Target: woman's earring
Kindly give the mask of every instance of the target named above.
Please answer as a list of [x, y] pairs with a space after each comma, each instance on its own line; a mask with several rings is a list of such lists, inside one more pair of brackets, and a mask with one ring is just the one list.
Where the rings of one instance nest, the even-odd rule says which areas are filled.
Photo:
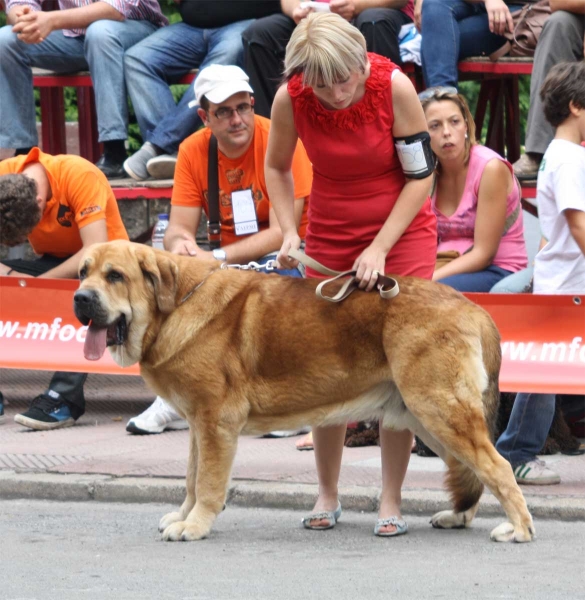
[[468, 133], [465, 134], [465, 139], [468, 139]]

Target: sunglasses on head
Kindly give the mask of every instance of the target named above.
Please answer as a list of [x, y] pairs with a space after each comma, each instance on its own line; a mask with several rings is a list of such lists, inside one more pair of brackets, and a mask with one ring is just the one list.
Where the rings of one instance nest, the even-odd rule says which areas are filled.
[[418, 97], [421, 102], [427, 100], [431, 99], [444, 94], [458, 94], [458, 90], [452, 86], [441, 86], [435, 87], [428, 88], [418, 94]]

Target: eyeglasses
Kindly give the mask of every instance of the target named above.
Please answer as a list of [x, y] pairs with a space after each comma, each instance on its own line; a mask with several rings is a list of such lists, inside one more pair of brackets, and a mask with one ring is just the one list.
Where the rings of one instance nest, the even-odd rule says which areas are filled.
[[444, 94], [458, 94], [458, 90], [452, 86], [440, 86], [428, 88], [418, 94], [418, 97], [421, 102], [431, 99]]
[[231, 118], [233, 113], [236, 112], [241, 116], [248, 114], [253, 110], [253, 106], [249, 103], [243, 103], [234, 108], [226, 107], [222, 107], [212, 113], [217, 119], [222, 120], [226, 120]]

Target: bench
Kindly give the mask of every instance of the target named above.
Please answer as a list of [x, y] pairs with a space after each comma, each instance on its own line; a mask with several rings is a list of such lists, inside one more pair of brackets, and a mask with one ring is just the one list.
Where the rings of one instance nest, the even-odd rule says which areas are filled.
[[[500, 376], [500, 390], [505, 391], [580, 394], [585, 393], [585, 296], [552, 296], [521, 294], [465, 294], [489, 312], [501, 332], [503, 361]], [[0, 368], [55, 370], [130, 375], [139, 374], [137, 365], [123, 370], [114, 363], [108, 352], [98, 362], [84, 360], [83, 349], [86, 327], [82, 327], [73, 314], [72, 294], [79, 284], [76, 280], [0, 277]]]
[[[40, 88], [40, 102], [42, 126], [42, 146], [44, 151], [51, 154], [62, 154], [67, 153], [65, 128], [65, 110], [63, 88], [71, 87], [76, 88], [78, 111], [80, 155], [95, 164], [101, 155], [101, 150], [98, 138], [95, 100], [90, 72], [82, 72], [63, 74], [39, 68], [33, 68], [33, 86]], [[174, 83], [181, 84], [190, 84], [195, 78], [197, 70], [193, 70]]]

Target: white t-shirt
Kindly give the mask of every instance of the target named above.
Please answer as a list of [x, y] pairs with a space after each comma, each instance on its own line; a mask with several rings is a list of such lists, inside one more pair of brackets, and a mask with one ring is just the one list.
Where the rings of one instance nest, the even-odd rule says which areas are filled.
[[548, 147], [542, 161], [537, 182], [537, 200], [539, 220], [542, 234], [548, 242], [535, 258], [534, 275], [534, 293], [547, 294], [585, 294], [585, 257], [572, 236], [563, 211], [570, 209], [585, 211], [585, 147], [565, 140], [554, 139]]

